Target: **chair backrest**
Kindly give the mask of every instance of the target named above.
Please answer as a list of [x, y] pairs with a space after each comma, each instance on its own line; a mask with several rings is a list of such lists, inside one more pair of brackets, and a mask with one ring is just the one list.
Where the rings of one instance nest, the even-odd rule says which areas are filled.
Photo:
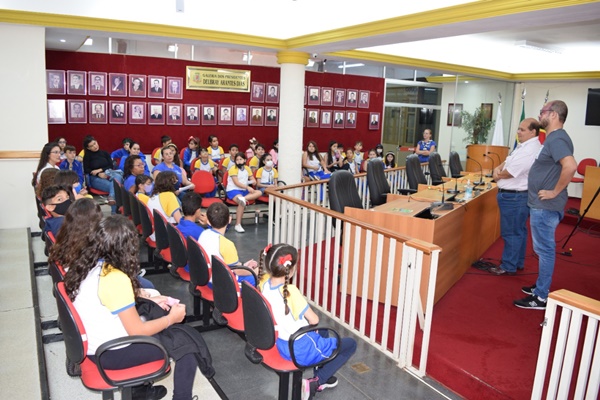
[[407, 156], [406, 161], [406, 174], [409, 186], [409, 188], [413, 190], [417, 190], [419, 184], [427, 184], [427, 181], [422, 169], [420, 161], [416, 154], [412, 154]]
[[131, 202], [127, 200], [129, 199], [128, 195], [129, 191], [127, 191], [123, 185], [120, 185], [121, 196], [122, 200], [123, 210], [123, 215], [129, 218], [130, 217], [132, 216], [131, 203]]
[[432, 184], [437, 185], [443, 182], [442, 178], [446, 176], [440, 155], [436, 152], [431, 152], [429, 156], [429, 171], [431, 176]]
[[166, 226], [167, 230], [170, 251], [171, 253], [171, 261], [173, 265], [177, 268], [184, 267], [188, 262], [188, 255], [186, 242], [183, 236], [179, 230], [172, 224], [167, 222]]
[[195, 239], [190, 236], [186, 238], [187, 242], [188, 260], [190, 278], [190, 282], [195, 286], [205, 286], [209, 282], [210, 276], [210, 272], [208, 264], [208, 257], [205, 251], [199, 243]]
[[169, 243], [167, 227], [168, 222], [164, 216], [159, 211], [155, 209], [153, 211], [155, 234], [155, 238], [157, 250], [161, 250], [169, 248]]
[[150, 237], [154, 232], [154, 220], [153, 215], [149, 208], [136, 196], [135, 198], [138, 204], [138, 207], [140, 211], [140, 220], [142, 228], [142, 235], [144, 239]]
[[121, 212], [121, 210], [123, 206], [123, 200], [121, 187], [122, 185], [115, 179], [113, 179], [113, 183], [115, 199], [115, 204], [117, 212]]
[[454, 178], [458, 178], [461, 177], [462, 166], [459, 155], [456, 151], [450, 151], [449, 164], [451, 176]]
[[209, 171], [198, 170], [193, 173], [191, 181], [195, 185], [194, 192], [201, 194], [211, 193], [214, 191], [216, 184], [212, 174]]
[[57, 282], [54, 287], [54, 293], [57, 305], [61, 330], [63, 335], [67, 357], [72, 363], [79, 364], [85, 359], [87, 351], [87, 336], [82, 322], [77, 311], [68, 296], [63, 282]]
[[49, 274], [51, 277], [54, 284], [64, 281], [64, 277], [66, 273], [63, 267], [58, 263], [52, 262], [54, 261], [49, 261], [48, 264], [48, 270]]
[[197, 169], [195, 165], [196, 165], [197, 162], [201, 160], [200, 156], [199, 156], [190, 161], [190, 170], [191, 174], [195, 174], [194, 173]]
[[371, 206], [375, 206], [380, 205], [386, 202], [386, 194], [390, 194], [391, 190], [385, 175], [383, 162], [371, 162], [367, 171], [367, 181], [371, 203]]
[[275, 329], [275, 322], [270, 305], [259, 290], [246, 282], [243, 282], [241, 291], [242, 295], [242, 305], [245, 324], [245, 335], [248, 342], [253, 346], [261, 350], [267, 350], [272, 348], [275, 344], [277, 337]]
[[237, 310], [238, 304], [238, 296], [239, 286], [235, 277], [232, 271], [220, 258], [213, 255], [211, 260], [213, 288], [215, 307], [223, 313], [232, 313]]
[[591, 158], [586, 158], [582, 160], [578, 163], [577, 169], [577, 173], [580, 175], [585, 176], [585, 171], [587, 166], [592, 166], [594, 167], [598, 165], [595, 159]]
[[363, 208], [361, 200], [359, 196], [354, 177], [349, 171], [343, 170], [337, 170], [331, 176], [329, 182], [329, 195], [330, 209], [338, 212], [343, 213], [345, 207]]
[[126, 191], [127, 195], [127, 197], [123, 199], [125, 203], [126, 200], [130, 205], [130, 209], [133, 223], [136, 227], [140, 225], [141, 225], [140, 209], [137, 197], [132, 193], [128, 191]]
[[162, 147], [158, 147], [154, 149], [151, 154], [151, 163], [156, 166], [157, 165], [161, 162], [162, 155], [161, 154]]

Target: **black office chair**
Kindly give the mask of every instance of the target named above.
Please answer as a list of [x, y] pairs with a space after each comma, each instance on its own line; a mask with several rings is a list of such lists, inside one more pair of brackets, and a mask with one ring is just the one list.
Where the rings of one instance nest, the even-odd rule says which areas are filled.
[[329, 195], [330, 209], [338, 212], [343, 213], [345, 207], [363, 208], [361, 200], [359, 196], [354, 177], [349, 171], [343, 170], [337, 170], [331, 176], [329, 182]]
[[429, 172], [431, 177], [432, 185], [438, 185], [443, 183], [443, 177], [447, 177], [443, 167], [441, 158], [438, 152], [431, 152], [429, 156]]
[[451, 151], [450, 154], [449, 162], [451, 177], [454, 178], [459, 178], [461, 177], [462, 165], [458, 153], [454, 151]]
[[130, 219], [132, 219], [132, 214], [131, 205], [130, 201], [126, 201], [129, 199], [128, 193], [130, 193], [131, 192], [127, 191], [123, 185], [119, 185], [121, 191], [121, 195], [122, 205], [123, 210], [122, 214]]
[[124, 186], [116, 180], [113, 180], [113, 185], [114, 189], [115, 199], [116, 212], [118, 213], [123, 214], [123, 202], [122, 191], [121, 187]]
[[406, 157], [406, 175], [409, 187], [408, 189], [399, 189], [399, 192], [406, 195], [418, 192], [418, 184], [427, 184], [427, 180], [423, 172], [419, 158], [416, 154], [412, 154]]
[[386, 202], [387, 194], [391, 193], [390, 187], [385, 175], [383, 162], [371, 162], [367, 171], [367, 181], [371, 203], [371, 207], [380, 205]]
[[128, 201], [131, 214], [131, 218], [139, 234], [142, 235], [143, 233], [143, 229], [141, 221], [141, 211], [139, 207], [139, 201], [137, 197], [132, 193], [128, 191], [125, 191], [127, 197], [123, 197], [123, 204]]

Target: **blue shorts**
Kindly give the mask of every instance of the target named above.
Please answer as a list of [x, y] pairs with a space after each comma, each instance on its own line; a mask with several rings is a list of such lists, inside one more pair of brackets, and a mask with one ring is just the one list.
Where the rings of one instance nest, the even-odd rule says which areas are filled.
[[246, 190], [232, 190], [227, 192], [227, 198], [231, 200], [232, 200], [236, 197], [235, 196], [239, 195], [243, 197], [244, 197], [250, 193]]
[[[329, 358], [337, 347], [337, 339], [335, 338], [324, 337], [315, 331], [311, 331], [302, 336], [294, 342], [294, 351], [298, 364], [303, 365], [310, 365], [321, 362]], [[277, 339], [276, 345], [283, 358], [291, 361], [291, 357], [289, 349], [289, 342], [281, 339]]]

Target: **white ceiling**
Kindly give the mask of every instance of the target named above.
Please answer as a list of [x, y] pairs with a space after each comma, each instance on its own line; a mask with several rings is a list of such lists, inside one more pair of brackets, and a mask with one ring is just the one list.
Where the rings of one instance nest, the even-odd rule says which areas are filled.
[[[232, 48], [274, 57], [278, 49], [265, 49], [260, 38], [278, 39], [300, 44], [292, 49], [319, 54], [318, 59], [358, 59], [356, 54], [332, 54], [356, 50], [375, 54], [370, 60], [382, 59], [384, 64], [403, 63], [404, 57], [449, 64], [445, 69], [449, 71], [472, 67], [512, 74], [600, 71], [600, 1], [485, 0], [473, 2], [457, 0], [443, 0], [412, 2], [391, 2], [387, 0], [371, 0], [367, 2], [354, 0], [233, 0], [217, 3], [184, 0], [184, 13], [176, 12], [176, 0], [109, 0], [97, 1], [55, 0], [1, 0], [1, 8], [48, 13], [132, 21], [258, 36], [255, 46], [216, 43], [205, 40], [169, 39], [152, 35], [152, 30], [143, 35], [54, 28], [47, 28], [47, 48], [78, 50], [86, 37], [110, 37], [165, 43], [193, 44], [197, 48], [209, 46], [213, 57]], [[561, 54], [525, 49], [514, 45], [523, 39], [541, 45], [561, 49]], [[496, 6], [505, 8], [508, 2], [519, 8], [517, 13], [477, 13], [477, 6], [487, 11]], [[379, 27], [390, 27], [387, 19], [410, 16], [398, 19], [398, 25], [382, 33]], [[460, 19], [460, 13], [464, 8], [466, 17]], [[439, 13], [438, 7], [450, 7]], [[66, 39], [63, 45], [57, 39]], [[449, 15], [447, 22], [442, 16]]]

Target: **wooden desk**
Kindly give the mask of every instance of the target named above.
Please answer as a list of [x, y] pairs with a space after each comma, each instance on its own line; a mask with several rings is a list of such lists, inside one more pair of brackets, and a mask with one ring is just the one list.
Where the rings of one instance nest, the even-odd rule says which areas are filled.
[[[580, 205], [580, 215], [582, 215], [600, 186], [600, 167], [587, 166], [585, 172], [582, 197]], [[586, 214], [586, 218], [590, 218], [600, 220], [600, 194], [594, 202]]]
[[[439, 259], [434, 300], [436, 302], [456, 283], [471, 266], [500, 236], [500, 221], [496, 198], [497, 189], [494, 184], [490, 189], [481, 185], [482, 191], [474, 192], [475, 197], [463, 203], [454, 203], [454, 210], [431, 212], [440, 216], [436, 219], [423, 219], [413, 217], [420, 211], [431, 206], [431, 202], [441, 200], [442, 191], [435, 187], [424, 186], [424, 189], [410, 196], [388, 195], [388, 202], [371, 210], [346, 208], [344, 213], [349, 216], [374, 225], [393, 230], [403, 235], [423, 240], [438, 245], [442, 248]], [[421, 288], [421, 295], [424, 306], [427, 293], [426, 283], [429, 276], [429, 270], [424, 270]], [[353, 243], [351, 238], [351, 248], [357, 245], [365, 246], [364, 237], [360, 243]], [[393, 283], [393, 294], [397, 293], [397, 282]], [[373, 257], [374, 262], [378, 251], [372, 251]], [[372, 300], [371, 291], [366, 295]], [[358, 282], [358, 288], [362, 288], [362, 282]], [[461, 198], [462, 193], [456, 197]]]

